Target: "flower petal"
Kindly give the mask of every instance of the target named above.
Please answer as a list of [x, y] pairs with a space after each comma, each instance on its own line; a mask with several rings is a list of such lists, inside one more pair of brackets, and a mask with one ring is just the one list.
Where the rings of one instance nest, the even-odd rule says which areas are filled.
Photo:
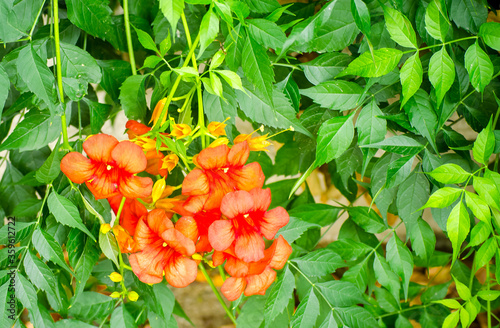
[[153, 183], [151, 178], [148, 177], [131, 176], [127, 177], [121, 177], [118, 187], [119, 190], [122, 195], [128, 198], [145, 198], [151, 195]]
[[282, 207], [278, 207], [266, 212], [262, 218], [260, 222], [260, 229], [262, 233], [266, 239], [270, 240], [274, 238], [279, 229], [288, 224], [289, 220], [289, 216], [286, 210]]
[[227, 173], [234, 182], [237, 189], [249, 191], [255, 188], [262, 188], [265, 180], [265, 177], [262, 171], [260, 164], [256, 162], [252, 162], [240, 168], [230, 168]]
[[168, 259], [168, 254], [166, 249], [157, 243], [149, 246], [141, 252], [133, 254], [129, 257], [129, 260], [133, 271], [142, 282], [153, 284], [161, 282], [163, 279], [163, 274], [164, 268]]
[[151, 128], [145, 125], [134, 120], [128, 120], [125, 126], [127, 130], [127, 133], [129, 137], [129, 139], [132, 139], [136, 137], [144, 134], [150, 131], [152, 129]]
[[95, 169], [92, 161], [87, 158], [80, 153], [76, 152], [71, 152], [62, 158], [60, 166], [61, 170], [69, 179], [75, 183], [81, 184], [86, 181], [90, 180], [94, 173]]
[[193, 217], [188, 216], [184, 216], [179, 219], [175, 224], [175, 229], [179, 231], [185, 236], [191, 240], [195, 242], [197, 239], [199, 234], [198, 232], [198, 228], [196, 222]]
[[173, 214], [160, 209], [155, 209], [148, 213], [147, 219], [147, 223], [151, 230], [155, 232], [157, 235], [161, 235], [165, 230], [173, 228], [174, 226], [171, 220]]
[[265, 244], [263, 238], [256, 232], [252, 231], [243, 233], [238, 236], [235, 241], [235, 253], [238, 258], [246, 262], [253, 262], [258, 261], [264, 258], [264, 254]]
[[122, 141], [113, 149], [111, 155], [117, 166], [127, 172], [134, 174], [141, 172], [145, 170], [147, 166], [147, 160], [141, 148], [137, 145], [129, 141]]
[[101, 164], [96, 170], [92, 179], [86, 182], [86, 184], [89, 189], [97, 199], [107, 198], [115, 196], [119, 194], [117, 186], [117, 181], [116, 174], [115, 170], [108, 171], [104, 168], [105, 164]]
[[230, 247], [235, 238], [235, 236], [232, 222], [228, 220], [217, 220], [210, 226], [208, 232], [208, 236], [210, 243], [214, 249], [219, 251], [223, 251]]
[[207, 194], [209, 192], [209, 188], [208, 179], [206, 175], [201, 169], [195, 169], [189, 173], [184, 179], [182, 186], [182, 194], [185, 195], [195, 196]]
[[227, 166], [227, 156], [230, 151], [229, 147], [226, 145], [222, 145], [212, 148], [207, 148], [201, 151], [197, 157], [197, 162], [200, 167], [206, 170], [217, 169]]
[[168, 245], [170, 247], [179, 253], [186, 256], [190, 256], [194, 254], [196, 249], [194, 244], [192, 240], [188, 238], [179, 231], [174, 228], [172, 228], [164, 231], [161, 235], [162, 238]]
[[175, 256], [168, 263], [165, 268], [165, 277], [169, 284], [175, 287], [179, 288], [186, 287], [196, 279], [197, 273], [197, 265], [195, 261], [191, 259], [181, 256]]
[[228, 154], [228, 161], [231, 167], [232, 166], [240, 167], [244, 165], [245, 165], [246, 161], [248, 160], [250, 151], [248, 143], [246, 141], [239, 143], [238, 143], [233, 146]]
[[224, 267], [229, 274], [234, 277], [244, 277], [248, 275], [249, 269], [249, 263], [243, 261], [233, 256], [227, 256], [227, 261]]
[[286, 240], [281, 235], [274, 241], [275, 247], [275, 249], [274, 254], [271, 261], [269, 265], [273, 268], [278, 270], [284, 267], [289, 257], [292, 252], [292, 248]]
[[247, 278], [247, 286], [243, 294], [246, 296], [256, 295], [257, 294], [264, 295], [266, 291], [274, 281], [276, 277], [276, 272], [268, 267], [261, 274], [248, 276]]
[[230, 301], [234, 301], [238, 299], [242, 293], [246, 286], [246, 282], [245, 278], [239, 278], [229, 277], [224, 283], [221, 288], [221, 291], [224, 296]]
[[249, 191], [254, 201], [254, 211], [267, 211], [271, 203], [271, 191], [269, 188], [263, 189], [257, 188], [253, 189]]
[[222, 200], [220, 208], [222, 213], [227, 217], [231, 219], [239, 215], [243, 215], [248, 213], [252, 210], [254, 206], [254, 202], [252, 197], [250, 193], [246, 191], [241, 190], [226, 194]]
[[107, 164], [112, 162], [113, 160], [111, 155], [112, 151], [119, 142], [116, 138], [110, 135], [104, 134], [97, 134], [88, 138], [83, 144], [83, 148], [90, 159], [91, 159], [97, 162], [101, 162]]
[[214, 251], [214, 254], [213, 252], [212, 257], [213, 265], [216, 266], [222, 265], [226, 259], [225, 253], [221, 251]]

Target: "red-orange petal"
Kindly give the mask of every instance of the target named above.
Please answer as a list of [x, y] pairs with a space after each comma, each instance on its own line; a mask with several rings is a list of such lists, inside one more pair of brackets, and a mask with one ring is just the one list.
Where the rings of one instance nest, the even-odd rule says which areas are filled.
[[271, 261], [269, 265], [273, 268], [279, 270], [283, 268], [292, 252], [292, 248], [286, 240], [280, 235], [274, 242], [275, 243], [276, 243], [275, 247], [275, 251]]
[[94, 166], [91, 161], [80, 153], [76, 152], [71, 152], [65, 155], [61, 161], [60, 167], [62, 172], [72, 181], [76, 183], [80, 184], [87, 181], [91, 179], [91, 178], [94, 173]]
[[182, 216], [175, 224], [175, 229], [179, 231], [185, 236], [194, 242], [198, 239], [198, 234], [199, 234], [197, 225], [195, 219], [190, 216]]
[[228, 161], [230, 165], [231, 166], [235, 166], [237, 167], [245, 165], [246, 161], [248, 160], [250, 151], [248, 143], [245, 140], [244, 142], [238, 143], [233, 146], [228, 154]]
[[246, 285], [246, 281], [245, 278], [239, 278], [229, 277], [224, 283], [221, 288], [221, 291], [224, 296], [230, 301], [234, 301], [238, 299], [245, 289]]
[[134, 120], [128, 120], [125, 126], [128, 130], [127, 133], [129, 137], [129, 139], [133, 139], [137, 136], [143, 135], [151, 130], [151, 128], [145, 125]]
[[247, 214], [252, 210], [254, 206], [254, 202], [252, 197], [250, 193], [246, 191], [241, 190], [226, 194], [222, 200], [220, 208], [222, 213], [227, 217], [231, 219], [235, 217], [240, 214]]
[[141, 252], [130, 255], [129, 260], [133, 271], [142, 282], [151, 284], [160, 283], [163, 279], [163, 272], [165, 264], [165, 250], [161, 247], [148, 247], [148, 249]]
[[146, 177], [130, 176], [128, 177], [122, 177], [119, 182], [118, 189], [122, 195], [128, 198], [145, 198], [151, 195], [153, 183], [150, 177]]
[[201, 169], [195, 169], [189, 173], [184, 179], [182, 186], [182, 194], [186, 195], [195, 196], [203, 195], [209, 193], [209, 186], [208, 179], [206, 175]]
[[263, 189], [257, 188], [253, 189], [249, 191], [253, 199], [254, 203], [254, 211], [267, 211], [271, 203], [271, 191], [269, 188]]
[[197, 157], [197, 162], [199, 166], [206, 170], [222, 168], [227, 165], [227, 156], [230, 151], [229, 147], [226, 145], [222, 145], [212, 148], [207, 148], [201, 151]]
[[210, 243], [214, 249], [219, 251], [223, 251], [230, 247], [235, 238], [235, 235], [232, 222], [228, 220], [217, 220], [209, 226], [208, 232], [208, 236]]
[[186, 287], [196, 279], [197, 273], [197, 265], [195, 261], [191, 259], [184, 257], [180, 256], [176, 256], [171, 259], [165, 267], [165, 277], [169, 284], [175, 287], [179, 288]]
[[100, 199], [112, 197], [118, 195], [119, 193], [118, 189], [116, 185], [115, 181], [112, 180], [111, 176], [107, 175], [94, 175], [92, 180], [86, 182], [87, 186], [92, 193], [96, 199]]
[[98, 162], [102, 162], [107, 164], [112, 162], [112, 158], [111, 154], [116, 145], [119, 143], [117, 139], [111, 135], [103, 134], [97, 134], [88, 138], [83, 144], [83, 148], [90, 159]]
[[173, 228], [174, 226], [171, 220], [173, 214], [165, 211], [161, 209], [155, 209], [148, 213], [147, 220], [147, 224], [156, 234], [161, 235], [165, 230]]
[[262, 218], [260, 222], [260, 229], [265, 238], [270, 240], [274, 238], [279, 229], [288, 224], [289, 220], [289, 216], [286, 210], [282, 207], [278, 207], [266, 212]]
[[117, 166], [127, 172], [134, 174], [144, 171], [147, 165], [147, 160], [141, 148], [137, 145], [129, 141], [122, 141], [113, 149], [111, 155]]
[[261, 274], [248, 276], [247, 278], [247, 286], [243, 294], [246, 296], [256, 295], [257, 294], [264, 295], [266, 291], [274, 281], [276, 277], [276, 272], [270, 268], [268, 266]]
[[264, 258], [264, 254], [265, 244], [263, 238], [256, 232], [252, 231], [243, 233], [238, 236], [235, 241], [235, 253], [237, 257], [246, 262], [253, 262], [258, 261]]
[[237, 189], [249, 191], [255, 188], [262, 188], [265, 181], [265, 177], [262, 171], [260, 164], [256, 162], [252, 162], [240, 168], [233, 168], [229, 169], [227, 173], [229, 176], [235, 183]]
[[179, 231], [174, 228], [170, 229], [166, 229], [161, 235], [162, 239], [167, 243], [167, 245], [179, 253], [186, 256], [192, 256], [195, 252], [195, 246], [192, 240], [188, 238]]
[[243, 261], [233, 256], [229, 256], [226, 263], [225, 268], [226, 270], [231, 276], [236, 277], [244, 277], [248, 275], [249, 269], [249, 263]]
[[213, 252], [212, 257], [213, 265], [216, 266], [222, 265], [226, 259], [225, 253], [221, 251], [214, 251], [214, 254]]

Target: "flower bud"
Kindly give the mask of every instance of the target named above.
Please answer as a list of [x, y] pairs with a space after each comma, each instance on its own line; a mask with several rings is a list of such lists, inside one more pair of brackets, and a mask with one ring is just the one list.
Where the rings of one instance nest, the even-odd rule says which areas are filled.
[[102, 224], [100, 227], [100, 232], [103, 234], [107, 234], [111, 228], [110, 224], [105, 223], [107, 224]]
[[109, 276], [110, 280], [114, 282], [121, 282], [123, 279], [122, 275], [117, 272], [112, 272]]
[[178, 163], [179, 162], [179, 158], [175, 153], [174, 155], [173, 153], [168, 155], [163, 158], [162, 163], [161, 169], [166, 169], [170, 172], [173, 170]]
[[110, 297], [114, 298], [118, 298], [122, 295], [121, 294], [120, 292], [116, 292], [116, 291], [112, 293], [111, 292]]
[[158, 199], [160, 199], [166, 186], [165, 179], [160, 179], [155, 182], [155, 183], [152, 190], [152, 200], [154, 204]]
[[221, 136], [225, 136], [226, 134], [225, 130], [226, 124], [219, 122], [215, 122], [215, 121], [208, 124], [207, 129], [209, 132], [211, 134], [216, 137]]
[[134, 291], [130, 291], [128, 294], [128, 299], [133, 302], [137, 301], [139, 297], [138, 293]]
[[177, 138], [177, 139], [181, 139], [186, 137], [190, 135], [192, 130], [190, 126], [186, 124], [173, 124], [171, 127], [171, 135]]
[[[166, 103], [167, 98], [164, 98], [159, 101], [158, 102], [155, 107], [150, 121], [149, 123], [154, 122], [154, 124], [155, 126], [157, 122], [160, 117], [162, 111]], [[160, 125], [161, 126], [166, 121], [167, 115], [165, 115]]]
[[229, 142], [228, 138], [222, 137], [224, 138], [219, 138], [213, 141], [208, 147], [209, 148], [214, 148], [221, 145], [227, 145]]
[[192, 258], [195, 260], [201, 260], [204, 258], [198, 253], [196, 253], [192, 255]]

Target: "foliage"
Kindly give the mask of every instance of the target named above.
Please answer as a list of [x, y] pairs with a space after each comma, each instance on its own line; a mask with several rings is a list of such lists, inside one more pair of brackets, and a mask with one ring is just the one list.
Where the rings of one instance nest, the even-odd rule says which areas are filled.
[[[262, 136], [243, 137], [255, 142], [250, 162], [258, 162], [268, 180], [264, 186], [272, 191], [271, 211], [281, 206], [289, 212], [290, 222], [275, 235], [292, 246], [293, 251], [265, 295], [240, 297], [224, 310], [241, 327], [410, 327], [413, 320], [425, 327], [469, 327], [480, 314], [487, 318], [488, 328], [497, 319], [493, 310], [499, 306], [500, 262], [500, 176], [498, 168], [500, 149], [499, 117], [500, 111], [500, 24], [482, 0], [426, 0], [402, 1], [341, 0], [295, 2], [284, 5], [275, 0], [126, 0], [120, 1], [87, 0], [0, 0], [0, 119], [0, 149], [5, 170], [0, 183], [0, 212], [3, 217], [15, 217], [15, 239], [9, 233], [10, 223], [2, 221], [0, 254], [0, 300], [11, 300], [9, 271], [15, 268], [15, 303], [12, 316], [2, 316], [0, 327], [23, 326], [20, 319], [25, 308], [34, 327], [100, 327], [177, 326], [176, 317], [187, 317], [165, 282], [148, 285], [132, 274], [119, 226], [112, 226], [111, 208], [120, 214], [126, 203], [119, 198], [116, 207], [83, 184], [71, 182], [60, 170], [68, 151], [81, 152], [83, 142], [122, 115], [151, 127], [129, 138], [144, 149], [161, 150], [168, 159], [168, 174], [129, 172], [131, 176], [166, 181], [166, 186], [179, 186], [198, 160], [192, 158], [215, 140], [236, 145], [241, 137], [236, 118], [249, 121]], [[336, 206], [316, 203], [304, 182], [315, 169], [325, 174], [326, 184], [335, 186], [350, 203]], [[452, 267], [449, 282], [420, 284], [410, 279], [418, 267], [428, 271], [436, 267]], [[346, 212], [337, 240], [325, 245], [322, 240], [327, 230]], [[152, 208], [165, 197], [164, 188], [142, 203]], [[273, 161], [264, 150], [271, 140], [281, 145]], [[202, 253], [200, 270], [206, 273], [204, 264], [212, 264], [212, 253]], [[361, 196], [371, 199], [371, 207], [354, 205]], [[170, 190], [172, 197], [182, 195], [183, 190]], [[277, 182], [270, 182], [273, 175], [286, 177]], [[402, 226], [406, 231], [406, 238], [395, 231]], [[446, 240], [445, 247], [437, 245], [439, 238]], [[223, 133], [213, 133], [223, 125]]]

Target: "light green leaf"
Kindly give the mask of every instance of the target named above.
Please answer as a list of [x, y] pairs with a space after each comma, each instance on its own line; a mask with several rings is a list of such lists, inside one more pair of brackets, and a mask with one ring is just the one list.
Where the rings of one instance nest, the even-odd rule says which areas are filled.
[[[200, 49], [198, 53], [197, 57], [200, 57], [208, 46], [214, 41], [219, 31], [219, 18], [212, 9], [209, 9], [203, 17], [201, 22], [200, 29]], [[172, 0], [175, 1], [180, 1], [178, 0]]]
[[426, 174], [428, 175], [435, 179], [435, 180], [444, 184], [457, 184], [465, 182], [471, 174], [458, 165], [456, 164], [448, 163], [440, 166], [435, 169], [431, 172]]
[[119, 263], [118, 262], [117, 257], [120, 251], [120, 250], [117, 243], [115, 239], [111, 233], [104, 234], [101, 232], [99, 232], [99, 245], [104, 255], [115, 263], [117, 267], [119, 267]]
[[435, 208], [444, 208], [451, 205], [460, 195], [463, 191], [461, 189], [450, 187], [444, 187], [439, 189], [431, 195], [426, 203], [421, 209], [430, 207]]
[[95, 238], [82, 222], [79, 212], [76, 206], [69, 200], [53, 191], [52, 191], [48, 198], [47, 202], [49, 210], [54, 216], [56, 220], [60, 223], [80, 230], [85, 233], [91, 238], [95, 241]]
[[2, 114], [5, 102], [7, 98], [9, 93], [10, 85], [9, 77], [4, 68], [0, 65], [0, 119], [2, 118]]
[[473, 179], [473, 186], [478, 195], [490, 206], [495, 209], [500, 210], [499, 204], [500, 200], [500, 194], [495, 184], [489, 179], [484, 178], [476, 176]]
[[488, 225], [491, 223], [491, 212], [489, 207], [487, 203], [480, 197], [476, 194], [470, 192], [466, 190], [465, 193], [465, 198], [467, 206], [472, 212], [476, 218]]
[[280, 314], [281, 314], [286, 307], [293, 296], [293, 291], [295, 287], [295, 278], [293, 274], [287, 265], [284, 269], [280, 274], [275, 282], [273, 287], [270, 292], [265, 305], [264, 316], [265, 320], [270, 323]]
[[445, 319], [443, 323], [442, 328], [454, 328], [458, 325], [459, 321], [459, 311], [455, 311], [455, 312], [450, 313]]
[[341, 267], [345, 266], [345, 264], [341, 257], [331, 249], [327, 248], [323, 248], [309, 253], [304, 256], [293, 259], [292, 261], [297, 264], [301, 271], [308, 276], [322, 276], [327, 275], [333, 273], [337, 269]]
[[[442, 49], [433, 54], [430, 60], [428, 73], [430, 81], [434, 87], [436, 91], [437, 102], [437, 106], [439, 107], [446, 93], [451, 87], [455, 79], [455, 66], [453, 61], [446, 51], [446, 47], [442, 47]], [[434, 0], [436, 2], [440, 0]]]
[[453, 275], [453, 279], [455, 283], [457, 291], [460, 297], [461, 298], [466, 301], [470, 299], [472, 297], [470, 289], [463, 283], [457, 279]]
[[403, 54], [400, 50], [391, 48], [381, 48], [373, 51], [373, 55], [369, 52], [365, 52], [349, 64], [347, 68], [336, 76], [340, 77], [348, 75], [353, 75], [365, 77], [380, 77], [392, 71], [398, 64]]
[[236, 73], [229, 70], [216, 70], [215, 72], [221, 76], [231, 87], [231, 88], [239, 90], [244, 91], [242, 84], [241, 79]]
[[356, 83], [340, 80], [323, 82], [317, 85], [307, 89], [301, 89], [299, 93], [310, 98], [316, 103], [325, 108], [337, 110], [348, 110], [357, 107], [360, 96], [363, 92], [363, 88]]
[[413, 264], [414, 266], [413, 258], [411, 253], [405, 244], [394, 234], [387, 244], [386, 253], [386, 258], [392, 270], [402, 279], [403, 287], [405, 295], [405, 300], [409, 299], [408, 298], [408, 292], [410, 280], [411, 276], [413, 272]]
[[449, 308], [453, 309], [457, 309], [461, 308], [461, 305], [457, 300], [453, 299], [445, 299], [441, 300], [437, 300], [432, 303], [436, 303], [441, 304]]
[[434, 233], [432, 229], [428, 223], [422, 219], [418, 217], [416, 224], [412, 225], [412, 229], [408, 229], [412, 248], [418, 256], [422, 259], [427, 262], [433, 254], [436, 242], [436, 238]]
[[480, 163], [487, 165], [491, 156], [493, 153], [495, 146], [495, 138], [494, 134], [492, 130], [492, 121], [491, 118], [486, 128], [483, 129], [478, 135], [475, 142], [473, 148], [473, 155], [475, 160]]
[[273, 105], [273, 93], [274, 71], [270, 65], [270, 61], [265, 48], [260, 45], [249, 36], [248, 36], [245, 42], [242, 54], [242, 67], [245, 74], [249, 81], [253, 83], [257, 89], [261, 92], [271, 105]]
[[172, 28], [172, 33], [174, 36], [177, 28], [177, 24], [179, 20], [184, 9], [184, 0], [160, 0], [159, 5], [160, 9]]
[[332, 160], [338, 157], [347, 150], [354, 136], [353, 115], [349, 115], [347, 116], [340, 116], [332, 118], [322, 124], [318, 132], [316, 156], [315, 166], [319, 166]]
[[32, 239], [33, 244], [36, 249], [41, 256], [47, 261], [51, 261], [56, 264], [60, 266], [72, 275], [73, 274], [71, 270], [64, 259], [64, 255], [61, 247], [54, 238], [48, 233], [38, 228], [33, 232]]
[[384, 6], [384, 17], [387, 29], [390, 34], [392, 39], [400, 45], [404, 47], [414, 48], [415, 49], [417, 48], [416, 35], [414, 30], [410, 22], [403, 14], [396, 10], [390, 7]]
[[458, 256], [462, 244], [465, 240], [470, 230], [470, 219], [466, 208], [462, 201], [455, 205], [451, 212], [447, 222], [447, 231], [448, 237], [452, 243], [453, 251], [453, 263]]
[[371, 23], [370, 14], [369, 10], [366, 5], [362, 0], [351, 0], [351, 12], [353, 15], [356, 25], [367, 38], [370, 39], [371, 29]]
[[478, 292], [477, 295], [484, 300], [489, 301], [493, 301], [497, 299], [500, 295], [500, 291], [496, 290], [482, 290]]
[[77, 261], [74, 267], [75, 274], [76, 278], [76, 282], [75, 291], [72, 300], [72, 306], [76, 303], [80, 302], [79, 298], [82, 293], [94, 267], [100, 256], [100, 252], [96, 242], [87, 238], [83, 251]]
[[[132, 25], [137, 34], [138, 39], [142, 46], [146, 49], [151, 50], [158, 53], [158, 50], [156, 44], [152, 38], [149, 34], [139, 29]], [[162, 2], [161, 0], [160, 3]]]
[[474, 257], [474, 268], [476, 271], [483, 267], [487, 265], [495, 254], [498, 248], [497, 241], [493, 238], [488, 238], [484, 243], [479, 249], [476, 253]]
[[309, 293], [302, 299], [297, 308], [290, 322], [290, 327], [313, 328], [315, 325], [316, 320], [320, 312], [320, 308], [319, 301], [315, 293], [315, 289], [311, 287]]
[[470, 240], [467, 246], [472, 247], [477, 246], [483, 243], [489, 237], [491, 232], [491, 228], [489, 224], [482, 222], [477, 222], [479, 223], [475, 224], [471, 232], [471, 235]]
[[161, 284], [154, 284], [152, 288], [157, 301], [161, 308], [161, 314], [163, 314], [163, 318], [167, 321], [171, 316], [172, 318], [172, 313], [174, 309], [175, 303], [175, 297], [173, 293], [166, 284], [159, 283]]
[[485, 23], [480, 26], [479, 35], [489, 47], [498, 51], [500, 51], [500, 23], [496, 22], [488, 22], [486, 23]]
[[493, 65], [489, 57], [481, 48], [477, 41], [470, 46], [467, 50], [465, 54], [465, 67], [469, 73], [470, 81], [474, 88], [479, 92], [483, 92], [484, 88], [489, 84], [492, 78], [494, 72]]
[[146, 104], [145, 91], [145, 87], [144, 83], [148, 75], [132, 75], [127, 78], [123, 83], [120, 88], [120, 92], [119, 99], [121, 103], [123, 109], [128, 119], [141, 119], [145, 116], [147, 108]]
[[450, 27], [450, 24], [448, 20], [445, 7], [443, 7], [440, 0], [432, 0], [428, 5], [426, 9], [425, 18], [425, 28], [429, 34], [435, 39], [445, 42], [446, 36]]
[[403, 91], [403, 98], [401, 102], [401, 106], [404, 106], [406, 103], [419, 89], [423, 79], [423, 74], [422, 65], [420, 60], [419, 53], [417, 52], [406, 60], [400, 71], [400, 78]]

